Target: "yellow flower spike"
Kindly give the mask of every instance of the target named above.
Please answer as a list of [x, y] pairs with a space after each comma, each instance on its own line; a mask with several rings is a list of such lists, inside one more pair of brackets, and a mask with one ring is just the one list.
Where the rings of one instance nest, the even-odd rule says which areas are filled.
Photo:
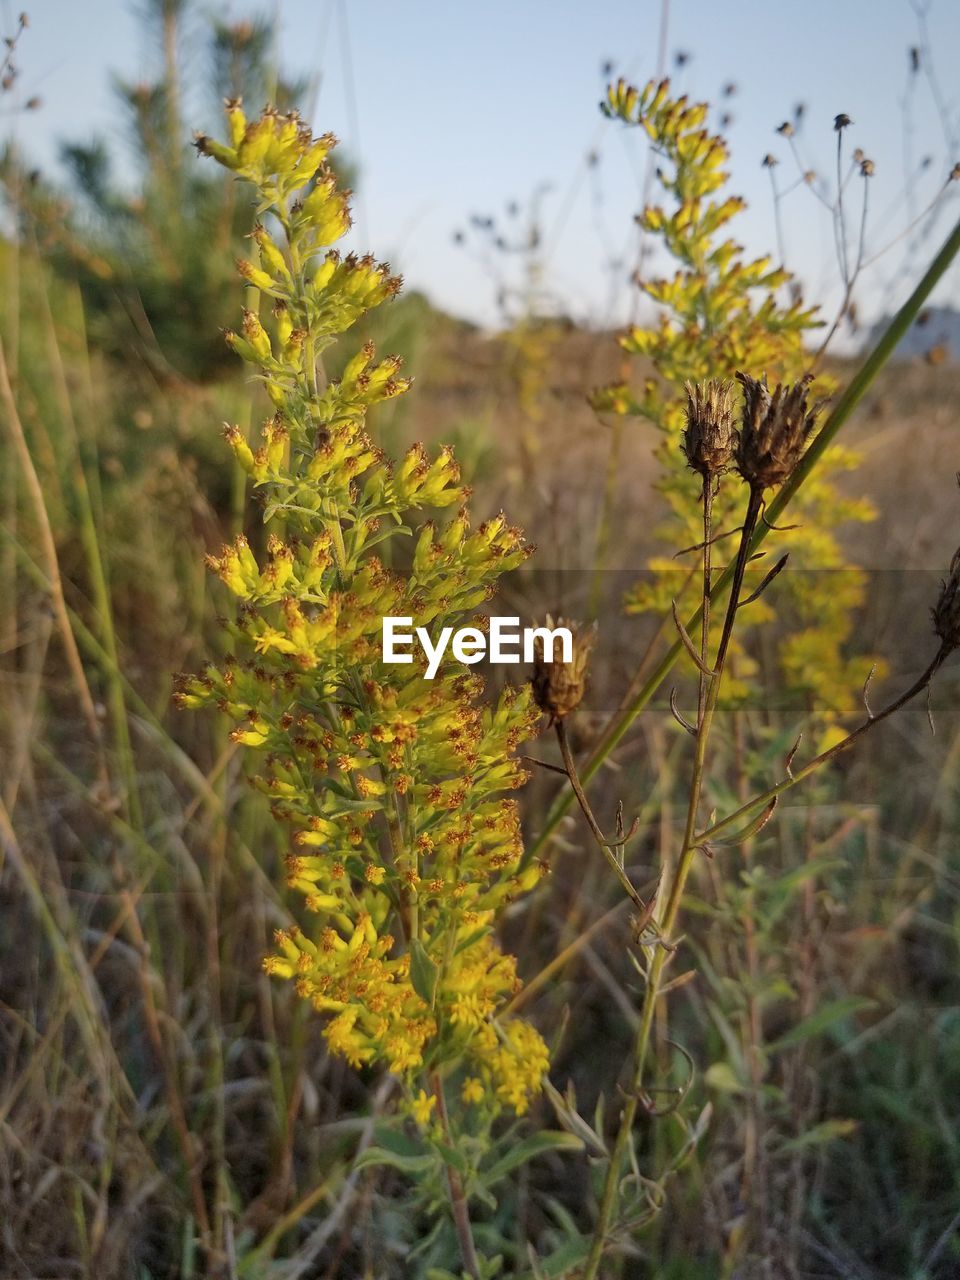
[[[338, 237], [348, 224], [347, 196], [320, 167], [334, 139], [312, 139], [297, 119], [267, 112], [255, 126], [236, 118], [229, 123], [242, 155], [220, 151], [221, 161], [252, 176], [263, 219], [247, 279], [278, 294], [267, 334], [255, 315], [227, 340], [256, 370], [279, 414], [267, 424], [255, 452], [238, 431], [229, 431], [231, 448], [260, 487], [263, 508], [285, 539], [270, 539], [262, 573], [244, 542], [225, 551], [215, 566], [248, 596], [230, 632], [243, 656], [224, 670], [180, 689], [181, 697], [220, 702], [233, 718], [238, 740], [268, 747], [254, 785], [269, 798], [275, 816], [297, 831], [285, 874], [312, 909], [309, 947], [293, 937], [295, 955], [276, 955], [269, 964], [325, 1017], [329, 1049], [356, 1066], [373, 1062], [410, 1078], [426, 1058], [443, 1067], [468, 1047], [483, 1097], [493, 1104], [525, 1106], [535, 1083], [496, 1058], [503, 1047], [487, 1021], [516, 989], [515, 967], [485, 935], [496, 923], [493, 907], [535, 880], [536, 872], [510, 879], [521, 853], [518, 818], [498, 793], [520, 775], [505, 763], [530, 727], [523, 702], [504, 698], [494, 711], [482, 709], [483, 679], [441, 671], [435, 686], [426, 689], [418, 671], [380, 664], [380, 616], [412, 612], [423, 625], [442, 625], [487, 597], [500, 573], [525, 555], [520, 535], [498, 516], [470, 539], [468, 517], [462, 511], [440, 531], [420, 519], [414, 569], [386, 569], [371, 550], [420, 507], [462, 506], [466, 496], [455, 459], [448, 449], [429, 461], [419, 445], [391, 468], [364, 430], [366, 409], [410, 386], [393, 355], [376, 363], [369, 343], [347, 361], [340, 381], [316, 390], [305, 351], [323, 351], [336, 335], [398, 290], [400, 281], [373, 258], [325, 252], [319, 242]], [[380, 889], [395, 878], [409, 901], [418, 900], [418, 923], [434, 954], [452, 956], [436, 1006], [448, 1021], [440, 1028], [411, 981], [411, 953], [400, 933], [396, 895]], [[385, 809], [398, 800], [411, 833], [389, 867], [383, 861]], [[342, 533], [349, 566], [333, 563], [333, 536]], [[292, 277], [292, 260], [309, 265], [310, 283]], [[449, 1035], [454, 1006], [461, 1029]], [[282, 246], [275, 225], [290, 235]]]

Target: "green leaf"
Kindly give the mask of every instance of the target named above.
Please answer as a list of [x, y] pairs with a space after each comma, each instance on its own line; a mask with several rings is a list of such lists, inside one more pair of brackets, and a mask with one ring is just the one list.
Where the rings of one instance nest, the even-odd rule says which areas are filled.
[[430, 957], [419, 939], [413, 939], [410, 945], [410, 973], [411, 983], [415, 991], [432, 1010], [434, 1006], [439, 976], [438, 966]]
[[744, 1085], [728, 1062], [721, 1061], [711, 1065], [705, 1073], [704, 1080], [708, 1087], [727, 1094], [740, 1094], [744, 1092]]
[[547, 1257], [537, 1257], [533, 1252], [532, 1246], [528, 1246], [532, 1272], [519, 1273], [518, 1280], [561, 1280], [570, 1275], [574, 1268], [583, 1263], [588, 1255], [590, 1244], [589, 1239], [578, 1236], [565, 1242]]
[[792, 1153], [816, 1146], [820, 1146], [850, 1135], [858, 1129], [858, 1121], [851, 1119], [834, 1118], [821, 1122], [805, 1133], [785, 1143], [780, 1149], [783, 1153]]
[[424, 1153], [419, 1155], [405, 1154], [377, 1146], [369, 1146], [354, 1162], [354, 1170], [375, 1166], [389, 1166], [409, 1174], [414, 1175], [427, 1172], [438, 1164], [437, 1157], [432, 1153]]
[[835, 1024], [869, 1008], [875, 1007], [874, 1001], [854, 996], [848, 996], [823, 1005], [809, 1017], [791, 1029], [768, 1047], [768, 1052], [775, 1053], [802, 1043], [823, 1033]]
[[585, 1144], [580, 1138], [568, 1132], [547, 1130], [530, 1136], [519, 1143], [480, 1175], [487, 1186], [492, 1186], [512, 1171], [542, 1153], [554, 1150], [582, 1150]]

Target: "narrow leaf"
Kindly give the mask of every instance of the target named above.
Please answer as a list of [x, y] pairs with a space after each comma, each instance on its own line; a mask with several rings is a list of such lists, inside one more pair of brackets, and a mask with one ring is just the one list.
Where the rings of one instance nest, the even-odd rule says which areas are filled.
[[741, 608], [757, 600], [784, 568], [789, 558], [789, 553], [785, 553], [764, 577], [758, 587], [747, 597], [739, 602], [738, 608]]
[[710, 843], [724, 847], [735, 846], [743, 843], [760, 832], [772, 817], [778, 802], [778, 797], [774, 797], [760, 813], [745, 827], [733, 835], [728, 837], [712, 840]]
[[428, 954], [419, 939], [413, 939], [410, 945], [410, 975], [411, 983], [415, 991], [432, 1010], [434, 1006], [439, 975], [438, 967]]
[[672, 608], [673, 616], [682, 644], [700, 671], [705, 675], [712, 678], [714, 673], [702, 660], [680, 617], [677, 606], [676, 601], [672, 601]]
[[414, 1175], [426, 1172], [438, 1164], [437, 1157], [429, 1152], [419, 1155], [405, 1155], [372, 1145], [359, 1155], [354, 1163], [354, 1170], [375, 1166], [389, 1166], [409, 1174]]
[[792, 1028], [767, 1048], [771, 1054], [795, 1046], [822, 1034], [838, 1023], [862, 1011], [874, 1007], [874, 1001], [855, 996], [848, 996], [825, 1004], [809, 1017]]
[[569, 1132], [547, 1130], [530, 1136], [514, 1146], [499, 1160], [482, 1174], [484, 1183], [488, 1186], [493, 1185], [514, 1170], [544, 1152], [560, 1150], [583, 1150], [585, 1144], [580, 1138]]

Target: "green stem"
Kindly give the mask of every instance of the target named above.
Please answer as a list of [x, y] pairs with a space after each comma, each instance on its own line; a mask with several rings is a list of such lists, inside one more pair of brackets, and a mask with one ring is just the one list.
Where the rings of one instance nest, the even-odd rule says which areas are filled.
[[[737, 555], [732, 571], [732, 584], [712, 677], [700, 676], [707, 683], [702, 713], [698, 718], [694, 765], [681, 853], [660, 923], [659, 944], [651, 959], [633, 1052], [631, 1082], [606, 1176], [590, 1251], [582, 1280], [596, 1280], [616, 1205], [621, 1171], [630, 1141], [642, 1091], [651, 1031], [661, 989], [662, 974], [674, 950], [671, 941], [688, 879], [699, 845], [696, 836], [696, 822], [703, 786], [707, 746], [720, 691], [725, 663], [735, 622], [744, 575], [762, 503], [762, 489], [752, 488]], [[704, 537], [704, 576], [709, 576], [709, 537]], [[704, 507], [705, 526], [710, 516], [709, 507]], [[700, 617], [709, 606], [705, 597]]]
[[[473, 1280], [480, 1280], [480, 1265], [473, 1239], [468, 1206], [460, 1174], [452, 1165], [446, 1164], [446, 1170], [451, 1210], [465, 1272]], [[446, 1144], [452, 1147], [452, 1141], [444, 1091], [439, 1073], [432, 1073], [431, 1084], [437, 1103], [438, 1116]]]
[[[923, 277], [863, 363], [839, 399], [792, 475], [768, 507], [767, 517], [773, 525], [808, 478], [919, 313], [928, 297], [960, 250], [960, 224], [959, 220]], [[682, 651], [682, 644], [678, 639], [669, 649], [636, 694], [612, 719], [579, 774], [584, 784], [589, 783], [628, 731], [637, 717], [648, 705], [674, 666]], [[550, 840], [575, 798], [572, 792], [565, 790], [556, 800], [539, 835], [529, 850], [529, 857], [536, 856]], [[714, 598], [730, 584], [734, 567], [729, 565], [714, 587]], [[769, 532], [767, 523], [761, 522], [755, 532], [750, 550], [753, 554]], [[687, 625], [692, 633], [701, 618], [699, 609]]]
[[698, 846], [713, 839], [734, 827], [752, 813], [775, 799], [784, 792], [803, 781], [815, 771], [848, 749], [868, 731], [892, 715], [926, 689], [950, 652], [946, 646], [942, 646], [926, 669], [910, 687], [885, 707], [862, 722], [847, 736], [763, 793], [753, 797], [734, 812], [696, 835], [694, 843]]

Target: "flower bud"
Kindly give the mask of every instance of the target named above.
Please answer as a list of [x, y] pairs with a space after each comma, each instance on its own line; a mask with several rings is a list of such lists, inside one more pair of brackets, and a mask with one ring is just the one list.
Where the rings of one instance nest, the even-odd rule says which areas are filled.
[[686, 427], [683, 434], [681, 446], [689, 466], [706, 480], [720, 475], [728, 469], [736, 440], [736, 432], [733, 425], [733, 398], [731, 384], [717, 380], [711, 380], [703, 383], [687, 383]]
[[[553, 661], [546, 661], [543, 637], [537, 634], [534, 639], [534, 672], [532, 678], [533, 697], [538, 707], [548, 715], [552, 724], [565, 718], [580, 704], [585, 691], [588, 660], [596, 638], [596, 623], [582, 631], [576, 624], [567, 622], [561, 618], [555, 627], [567, 627], [572, 635], [571, 661], [567, 662], [557, 659], [558, 642], [554, 643]], [[556, 629], [548, 614], [544, 628], [551, 630]]]
[[744, 396], [742, 423], [735, 451], [736, 468], [752, 488], [763, 489], [779, 486], [790, 476], [799, 461], [815, 422], [820, 406], [808, 407], [807, 389], [812, 379], [808, 374], [793, 385], [778, 384], [771, 395], [765, 379], [757, 380], [739, 371], [736, 376], [743, 388]]

